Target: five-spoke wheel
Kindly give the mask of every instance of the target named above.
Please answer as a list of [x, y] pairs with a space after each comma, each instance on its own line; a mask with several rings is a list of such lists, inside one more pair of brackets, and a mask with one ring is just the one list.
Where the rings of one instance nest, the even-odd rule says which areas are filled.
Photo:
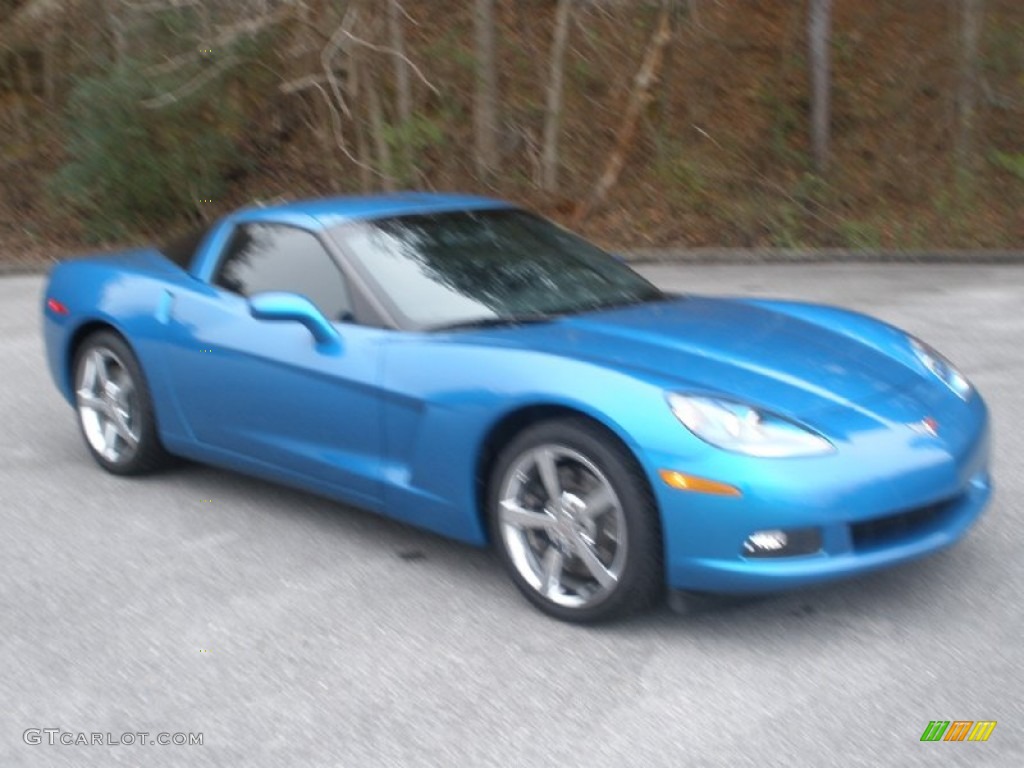
[[661, 579], [660, 539], [657, 518], [648, 486], [633, 456], [601, 427], [578, 418], [541, 423], [521, 433], [499, 457], [491, 480], [491, 529], [514, 580], [528, 598], [547, 612], [567, 620], [590, 621], [611, 618], [647, 605], [657, 592]]
[[152, 470], [168, 458], [158, 438], [151, 402], [140, 368], [131, 350], [120, 337], [110, 331], [102, 331], [88, 337], [77, 351], [74, 369], [75, 394], [80, 426], [92, 454], [103, 467], [118, 474], [136, 474]]

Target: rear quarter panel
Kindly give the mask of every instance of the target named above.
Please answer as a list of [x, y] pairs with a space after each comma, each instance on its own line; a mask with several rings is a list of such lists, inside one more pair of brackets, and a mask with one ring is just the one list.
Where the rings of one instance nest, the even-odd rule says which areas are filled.
[[[73, 378], [73, 357], [76, 346], [93, 327], [108, 326], [124, 337], [139, 359], [152, 395], [160, 434], [180, 434], [185, 428], [172, 406], [173, 399], [168, 397], [162, 359], [164, 328], [157, 315], [166, 289], [194, 279], [153, 250], [140, 250], [109, 257], [86, 258], [58, 263], [51, 271], [43, 295], [43, 333], [47, 360], [51, 375], [61, 394], [70, 404], [74, 403]], [[68, 308], [68, 315], [58, 315], [45, 306], [49, 298], [56, 298]]]

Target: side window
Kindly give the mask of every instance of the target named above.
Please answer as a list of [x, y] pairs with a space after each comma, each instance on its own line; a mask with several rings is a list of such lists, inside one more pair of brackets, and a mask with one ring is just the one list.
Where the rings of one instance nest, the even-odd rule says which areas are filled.
[[287, 291], [305, 296], [331, 321], [347, 321], [352, 319], [351, 305], [344, 277], [319, 240], [311, 233], [295, 227], [275, 224], [245, 224], [237, 227], [229, 243], [214, 280], [216, 285], [247, 297], [265, 291]]

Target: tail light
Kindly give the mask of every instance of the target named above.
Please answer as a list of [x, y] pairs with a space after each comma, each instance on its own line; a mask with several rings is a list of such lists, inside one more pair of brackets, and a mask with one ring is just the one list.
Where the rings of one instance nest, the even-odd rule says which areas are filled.
[[46, 308], [55, 314], [63, 316], [69, 315], [70, 311], [66, 305], [54, 298], [49, 298], [46, 303]]

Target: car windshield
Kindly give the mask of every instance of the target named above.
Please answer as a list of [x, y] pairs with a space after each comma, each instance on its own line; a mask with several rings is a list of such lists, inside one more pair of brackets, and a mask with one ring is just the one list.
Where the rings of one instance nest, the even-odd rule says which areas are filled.
[[388, 302], [402, 324], [419, 330], [537, 321], [560, 315], [657, 300], [665, 297], [656, 287], [602, 250], [541, 217], [515, 208], [402, 216], [346, 223], [333, 233]]

